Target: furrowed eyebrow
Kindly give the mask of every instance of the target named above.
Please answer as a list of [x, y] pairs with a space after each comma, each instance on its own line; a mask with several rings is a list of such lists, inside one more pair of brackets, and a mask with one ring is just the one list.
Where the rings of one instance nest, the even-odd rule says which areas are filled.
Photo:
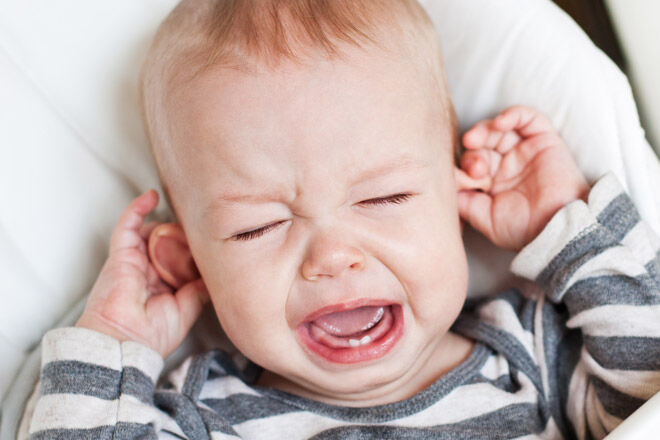
[[[350, 186], [398, 171], [410, 170], [423, 168], [429, 166], [427, 162], [407, 156], [403, 156], [395, 160], [384, 163], [376, 167], [358, 171], [356, 176], [350, 182]], [[284, 191], [270, 190], [258, 194], [246, 193], [239, 193], [235, 192], [222, 194], [214, 198], [205, 211], [208, 214], [224, 205], [236, 203], [252, 203], [252, 204], [286, 200], [288, 196]]]

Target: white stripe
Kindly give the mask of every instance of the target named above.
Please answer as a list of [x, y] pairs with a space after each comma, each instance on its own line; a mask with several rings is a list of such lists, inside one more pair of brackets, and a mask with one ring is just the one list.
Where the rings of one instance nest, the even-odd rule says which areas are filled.
[[604, 305], [583, 311], [568, 320], [566, 324], [568, 328], [581, 328], [585, 335], [603, 337], [643, 337], [660, 338], [660, 305], [648, 305], [640, 306], [620, 305]]
[[199, 400], [213, 398], [218, 399], [227, 397], [233, 394], [242, 393], [257, 396], [261, 396], [257, 391], [251, 388], [238, 378], [233, 376], [227, 376], [210, 380], [204, 383], [199, 396]]
[[119, 341], [104, 334], [84, 328], [66, 327], [50, 330], [44, 335], [42, 343], [42, 367], [48, 362], [60, 360], [67, 360], [78, 361], [109, 368], [119, 371], [121, 370], [121, 354]]
[[[465, 385], [456, 389], [444, 398], [427, 408], [410, 416], [394, 420], [388, 421], [388, 425], [424, 427], [455, 423], [473, 418], [505, 407], [512, 404], [528, 403], [537, 404], [537, 395], [535, 387], [525, 375], [518, 375], [522, 386], [520, 390], [514, 394], [498, 389], [489, 384], [484, 383]], [[264, 418], [248, 420], [234, 427], [239, 434], [247, 438], [307, 438], [324, 430], [356, 423], [334, 419], [323, 415], [306, 412], [293, 412], [269, 417], [266, 424]], [[481, 405], [475, 405], [475, 402], [485, 402]]]
[[[578, 439], [582, 439], [586, 438], [586, 431], [585, 404], [588, 383], [584, 364], [579, 361], [570, 379], [568, 398], [566, 406], [566, 413], [575, 430]], [[583, 348], [583, 354], [587, 351]]]
[[599, 254], [590, 259], [578, 268], [562, 288], [559, 295], [563, 295], [565, 291], [578, 281], [585, 278], [609, 275], [623, 275], [633, 277], [647, 274], [646, 267], [635, 258], [630, 249], [620, 246], [614, 246], [606, 249]]
[[188, 372], [192, 362], [193, 357], [192, 356], [185, 359], [176, 369], [169, 373], [168, 378], [169, 381], [177, 392], [182, 392]]
[[626, 191], [616, 177], [612, 172], [609, 172], [601, 177], [593, 186], [588, 196], [588, 205], [590, 210], [596, 218], [616, 197]]
[[270, 417], [266, 419], [262, 418], [250, 420], [233, 426], [234, 430], [243, 438], [288, 439], [308, 438], [325, 430], [345, 425], [349, 423], [343, 421], [308, 412], [292, 412]]
[[555, 214], [542, 231], [534, 240], [525, 246], [511, 262], [510, 269], [514, 274], [521, 276], [533, 281], [561, 250], [580, 233], [586, 233], [593, 229], [598, 227], [597, 220], [591, 213], [584, 202], [579, 199], [566, 205]]
[[509, 333], [522, 344], [531, 358], [535, 360], [534, 349], [534, 338], [532, 333], [522, 327], [520, 320], [510, 303], [502, 299], [498, 299], [491, 302], [480, 308], [479, 315], [482, 320], [493, 324]]
[[210, 436], [211, 440], [234, 440], [238, 438], [240, 437], [238, 437], [224, 433], [216, 431], [211, 431]]
[[126, 394], [120, 396], [117, 414], [117, 420], [121, 422], [143, 424], [152, 424], [157, 432], [166, 429], [180, 435], [184, 435], [180, 428], [172, 418], [167, 414], [153, 406], [144, 403], [133, 396]]
[[621, 241], [623, 245], [631, 249], [634, 255], [644, 264], [656, 258], [657, 254], [660, 249], [660, 239], [649, 226], [646, 222], [640, 221], [631, 229]]
[[503, 375], [509, 375], [510, 373], [509, 361], [502, 355], [491, 355], [484, 364], [481, 369], [480, 372], [484, 377], [491, 380], [495, 380]]
[[596, 392], [592, 393], [596, 396], [595, 408], [596, 408], [599, 419], [607, 434], [615, 429], [623, 420], [607, 412], [602, 403], [597, 397]]
[[595, 391], [593, 384], [589, 384], [587, 390], [585, 406], [585, 414], [589, 431], [593, 437], [600, 439], [605, 437], [607, 433], [601, 423], [602, 414], [600, 412], [602, 411], [602, 407]]
[[105, 400], [90, 396], [73, 394], [54, 394], [42, 396], [37, 403], [31, 422], [30, 429], [31, 434], [42, 430], [53, 429], [87, 429], [109, 425], [115, 425], [117, 422], [118, 400]]
[[660, 371], [648, 371], [607, 369], [601, 366], [589, 353], [584, 347], [581, 354], [580, 364], [583, 374], [589, 373], [598, 377], [620, 392], [642, 400], [649, 400], [660, 388]]
[[[523, 374], [517, 374], [522, 387], [515, 393], [510, 393], [486, 383], [480, 383], [461, 386], [453, 391], [445, 397], [428, 408], [407, 417], [389, 423], [401, 426], [433, 426], [439, 424], [455, 423], [473, 418], [502, 408], [514, 404], [528, 403], [536, 404], [538, 400], [537, 390], [530, 380]], [[484, 405], [475, 405], [475, 402], [488, 402]]]
[[144, 345], [133, 341], [124, 341], [121, 345], [122, 364], [126, 367], [134, 367], [141, 371], [150, 377], [155, 384], [157, 382], [164, 363], [162, 358], [159, 353]]

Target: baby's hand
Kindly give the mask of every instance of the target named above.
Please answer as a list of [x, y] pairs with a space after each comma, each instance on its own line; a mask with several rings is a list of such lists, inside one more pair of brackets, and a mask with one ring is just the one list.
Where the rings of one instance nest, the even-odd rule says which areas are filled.
[[148, 238], [156, 223], [143, 224], [144, 218], [158, 204], [158, 192], [151, 190], [133, 200], [122, 214], [111, 239], [109, 255], [92, 290], [83, 313], [76, 325], [104, 333], [120, 341], [131, 340], [139, 342], [157, 351], [165, 358], [179, 346], [200, 314], [204, 304], [208, 301], [208, 293], [202, 279], [189, 282], [176, 291], [161, 280], [149, 259], [147, 250]]
[[555, 213], [566, 204], [577, 199], [585, 200], [590, 188], [563, 141], [545, 116], [534, 110], [523, 106], [515, 106], [506, 110], [492, 120], [481, 121], [464, 134], [463, 143], [467, 150], [461, 157], [461, 169], [456, 169], [456, 177], [458, 184], [458, 206], [460, 216], [492, 241], [495, 245], [517, 252], [535, 238]]

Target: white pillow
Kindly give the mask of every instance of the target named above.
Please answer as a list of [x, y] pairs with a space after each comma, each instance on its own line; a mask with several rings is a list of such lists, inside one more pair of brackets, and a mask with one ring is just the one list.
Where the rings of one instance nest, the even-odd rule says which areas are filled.
[[[0, 100], [4, 108], [0, 122], [0, 207], [0, 277], [3, 281], [0, 318], [0, 396], [29, 350], [77, 300], [88, 292], [105, 258], [110, 234], [121, 211], [133, 197], [151, 187], [160, 189], [142, 128], [137, 101], [137, 74], [156, 26], [176, 4], [176, 0], [115, 0], [107, 3], [82, 0], [0, 0]], [[660, 167], [643, 136], [626, 78], [596, 49], [577, 26], [548, 0], [449, 0], [424, 2], [442, 38], [450, 84], [462, 129], [513, 104], [526, 104], [540, 109], [550, 117], [569, 144], [588, 179], [593, 180], [612, 168], [633, 196], [650, 225], [660, 232], [660, 204], [652, 188], [660, 188]], [[471, 273], [470, 291], [479, 294], [509, 284], [508, 265], [512, 254], [494, 249], [484, 238], [468, 233], [467, 240]], [[161, 205], [156, 217], [163, 220], [169, 212]]]

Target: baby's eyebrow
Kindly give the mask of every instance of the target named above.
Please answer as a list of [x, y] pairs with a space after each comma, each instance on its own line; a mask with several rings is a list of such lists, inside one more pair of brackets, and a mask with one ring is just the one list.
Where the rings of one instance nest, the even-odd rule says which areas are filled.
[[[359, 183], [370, 180], [398, 171], [416, 170], [431, 165], [427, 162], [407, 155], [405, 155], [378, 165], [377, 167], [359, 169], [354, 176], [349, 182], [349, 188]], [[276, 201], [285, 201], [290, 198], [286, 191], [274, 189], [271, 189], [257, 194], [253, 193], [246, 193], [232, 192], [219, 195], [215, 197], [205, 210], [205, 215], [209, 214], [223, 206], [234, 203], [250, 203], [255, 204]]]

